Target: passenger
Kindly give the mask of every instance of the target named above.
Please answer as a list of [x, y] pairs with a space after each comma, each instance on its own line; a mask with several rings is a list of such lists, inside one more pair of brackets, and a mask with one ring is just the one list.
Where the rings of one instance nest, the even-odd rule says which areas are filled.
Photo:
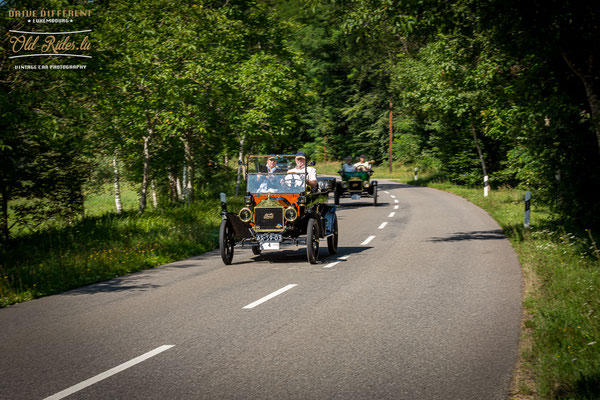
[[277, 161], [275, 156], [270, 156], [267, 160], [267, 173], [272, 174], [272, 173], [281, 172], [281, 171], [277, 166]]
[[350, 156], [348, 156], [345, 158], [346, 162], [347, 163], [343, 164], [342, 169], [343, 172], [355, 172], [356, 168], [355, 167], [352, 163], [352, 157]]
[[272, 174], [282, 172], [277, 166], [277, 161], [275, 156], [269, 156], [266, 164], [267, 176], [260, 173], [257, 174], [257, 180], [259, 184], [258, 192], [262, 193], [269, 192], [277, 192], [279, 188], [279, 183], [276, 176]]

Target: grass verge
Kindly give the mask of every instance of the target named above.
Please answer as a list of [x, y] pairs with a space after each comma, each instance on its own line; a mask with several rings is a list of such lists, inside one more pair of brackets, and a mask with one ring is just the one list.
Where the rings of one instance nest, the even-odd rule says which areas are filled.
[[[491, 191], [489, 197], [483, 197], [482, 189], [475, 189], [429, 180], [420, 184], [451, 192], [467, 199], [485, 210], [500, 224], [519, 257], [523, 270], [525, 285], [523, 304], [525, 312], [518, 370], [511, 388], [513, 399], [600, 399], [600, 318], [600, 253], [598, 245], [598, 237], [589, 230], [578, 230], [559, 224], [545, 208], [536, 206], [533, 198], [531, 212], [531, 229], [523, 228], [524, 209], [523, 190], [505, 189]], [[402, 180], [406, 183], [415, 184], [410, 180]]]
[[[120, 215], [109, 213], [88, 217], [68, 226], [49, 226], [38, 232], [23, 234], [11, 240], [9, 246], [0, 247], [0, 307], [43, 296], [60, 292], [171, 262], [212, 250], [218, 245], [218, 229], [220, 222], [220, 203], [217, 199], [197, 201], [190, 205], [173, 206], [165, 209], [149, 210], [140, 215], [133, 211], [127, 211]], [[228, 198], [232, 208], [239, 208], [242, 203], [241, 198]]]

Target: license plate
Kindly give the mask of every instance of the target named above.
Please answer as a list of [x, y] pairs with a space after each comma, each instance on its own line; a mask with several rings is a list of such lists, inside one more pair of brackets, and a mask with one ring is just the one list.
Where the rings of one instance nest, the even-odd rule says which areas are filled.
[[352, 200], [357, 200], [361, 198], [362, 197], [358, 194], [354, 194], [351, 196]]
[[278, 242], [264, 242], [260, 244], [261, 250], [278, 250], [280, 247], [280, 243]]
[[260, 243], [267, 242], [281, 242], [282, 240], [282, 234], [276, 233], [265, 233], [261, 234], [257, 234], [256, 236], [256, 240]]

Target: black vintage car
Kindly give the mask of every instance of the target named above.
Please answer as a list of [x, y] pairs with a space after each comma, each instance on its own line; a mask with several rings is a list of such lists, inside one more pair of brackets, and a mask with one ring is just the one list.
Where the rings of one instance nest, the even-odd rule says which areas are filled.
[[[337, 252], [338, 234], [338, 225], [335, 206], [327, 204], [328, 194], [335, 189], [335, 178], [318, 178], [317, 188], [311, 188], [306, 181], [307, 173], [306, 168], [298, 170], [294, 165], [294, 155], [253, 155], [248, 158], [247, 169], [247, 191], [245, 197], [245, 206], [237, 212], [228, 212], [225, 199], [222, 193], [222, 218], [219, 241], [222, 260], [227, 265], [231, 264], [236, 246], [251, 247], [254, 254], [291, 247], [306, 246], [308, 262], [315, 264], [318, 260], [320, 239], [326, 239], [330, 255]], [[285, 171], [278, 169], [269, 173], [265, 167], [267, 158], [276, 157], [277, 162], [288, 167]]]
[[368, 197], [373, 198], [373, 205], [377, 206], [377, 181], [369, 179], [373, 172], [371, 169], [359, 165], [353, 172], [344, 171], [343, 167], [339, 172], [341, 180], [336, 185], [334, 196], [334, 204], [339, 205], [340, 198], [345, 197], [349, 197], [353, 199], [359, 199], [362, 197]]

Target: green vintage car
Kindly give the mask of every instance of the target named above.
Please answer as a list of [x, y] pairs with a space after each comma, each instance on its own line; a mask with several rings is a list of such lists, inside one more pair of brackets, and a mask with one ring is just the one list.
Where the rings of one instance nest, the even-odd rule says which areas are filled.
[[357, 166], [356, 171], [350, 172], [344, 171], [343, 168], [338, 171], [341, 179], [336, 182], [336, 189], [334, 193], [334, 204], [339, 205], [341, 197], [349, 197], [353, 199], [359, 199], [362, 197], [368, 197], [373, 198], [373, 206], [377, 206], [377, 181], [371, 181], [370, 178], [374, 171], [363, 166]]
[[[253, 155], [249, 157], [247, 167], [247, 191], [245, 197], [245, 206], [232, 212], [228, 212], [225, 195], [221, 197], [222, 211], [222, 218], [219, 241], [222, 260], [227, 265], [232, 263], [235, 246], [250, 248], [254, 254], [259, 255], [263, 251], [270, 251], [293, 247], [306, 246], [308, 261], [312, 264], [317, 263], [319, 255], [319, 241], [326, 238], [329, 254], [337, 253], [338, 235], [338, 225], [335, 206], [327, 204], [329, 193], [335, 189], [335, 178], [317, 177], [317, 187], [312, 188], [306, 182], [306, 165], [301, 170], [288, 168], [294, 164], [295, 155], [283, 155]], [[266, 160], [274, 158], [277, 162], [277, 168], [269, 172], [265, 169]]]

